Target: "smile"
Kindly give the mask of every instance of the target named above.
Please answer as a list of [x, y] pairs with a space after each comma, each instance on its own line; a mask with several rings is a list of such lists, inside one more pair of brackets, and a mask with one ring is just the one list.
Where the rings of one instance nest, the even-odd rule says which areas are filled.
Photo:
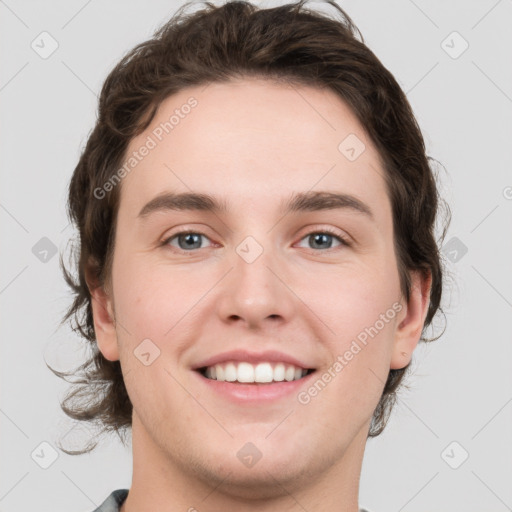
[[209, 379], [224, 382], [253, 383], [262, 384], [267, 383], [299, 380], [315, 370], [311, 369], [305, 369], [294, 365], [281, 362], [261, 362], [257, 364], [252, 364], [248, 362], [233, 361], [214, 365], [197, 369], [203, 376]]

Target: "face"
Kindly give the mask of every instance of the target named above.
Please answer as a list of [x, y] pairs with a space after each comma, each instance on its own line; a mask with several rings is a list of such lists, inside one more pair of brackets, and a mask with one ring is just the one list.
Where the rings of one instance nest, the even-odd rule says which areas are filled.
[[[232, 489], [274, 489], [276, 485], [303, 483], [339, 465], [343, 457], [362, 456], [371, 416], [379, 400], [390, 368], [405, 367], [419, 338], [426, 310], [425, 289], [420, 285], [408, 304], [401, 295], [393, 237], [392, 213], [379, 154], [350, 109], [331, 91], [248, 79], [190, 88], [164, 100], [150, 126], [129, 144], [128, 157], [138, 151], [137, 164], [123, 177], [113, 260], [111, 293], [104, 304], [115, 318], [115, 328], [102, 314], [95, 300], [95, 322], [100, 350], [110, 360], [120, 359], [126, 386], [133, 405], [133, 434], [163, 469], [175, 468], [209, 482], [228, 482]], [[202, 194], [201, 198], [178, 199], [178, 194]]]

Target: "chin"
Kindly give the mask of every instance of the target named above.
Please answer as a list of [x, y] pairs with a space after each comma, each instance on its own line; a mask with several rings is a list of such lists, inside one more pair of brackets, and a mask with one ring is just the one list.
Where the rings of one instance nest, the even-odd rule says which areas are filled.
[[[192, 469], [195, 475], [209, 487], [215, 487], [217, 492], [242, 499], [268, 499], [299, 491], [309, 484], [330, 467], [333, 461], [326, 457], [322, 457], [318, 453], [314, 456], [301, 448], [302, 444], [290, 444], [289, 449], [281, 448], [276, 444], [262, 441], [259, 459], [255, 461], [243, 460], [246, 453], [250, 453], [255, 449], [250, 446], [245, 446], [245, 453], [243, 449], [245, 443], [241, 444], [242, 450], [229, 448], [220, 453], [216, 451], [208, 457], [193, 461], [187, 456], [188, 469]], [[253, 455], [258, 456], [254, 450]]]
[[235, 463], [231, 460], [215, 467], [203, 465], [200, 476], [210, 487], [213, 483], [217, 488], [216, 492], [238, 498], [255, 500], [275, 498], [299, 488], [303, 487], [306, 481], [310, 480], [311, 476], [306, 468], [301, 468], [292, 463], [293, 456], [281, 465], [275, 461], [264, 461], [264, 456], [251, 468], [244, 467], [237, 459]]

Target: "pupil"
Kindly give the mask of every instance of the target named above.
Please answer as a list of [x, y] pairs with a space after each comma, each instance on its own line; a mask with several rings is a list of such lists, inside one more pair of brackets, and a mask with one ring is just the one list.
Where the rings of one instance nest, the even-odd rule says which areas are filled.
[[328, 242], [331, 237], [331, 235], [318, 233], [320, 234], [317, 234], [313, 235], [312, 234], [315, 245], [319, 241], [320, 245], [323, 241], [324, 244]]
[[199, 235], [190, 233], [182, 236], [185, 238], [185, 243], [188, 248], [195, 244], [199, 244], [200, 245]]

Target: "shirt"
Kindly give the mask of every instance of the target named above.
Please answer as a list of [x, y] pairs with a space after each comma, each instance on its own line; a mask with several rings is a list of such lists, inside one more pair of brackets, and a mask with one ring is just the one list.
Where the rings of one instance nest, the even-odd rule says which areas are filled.
[[[128, 494], [129, 489], [119, 489], [113, 491], [99, 507], [92, 512], [119, 512], [119, 509], [126, 499]], [[370, 512], [365, 509], [359, 509], [359, 512]]]

